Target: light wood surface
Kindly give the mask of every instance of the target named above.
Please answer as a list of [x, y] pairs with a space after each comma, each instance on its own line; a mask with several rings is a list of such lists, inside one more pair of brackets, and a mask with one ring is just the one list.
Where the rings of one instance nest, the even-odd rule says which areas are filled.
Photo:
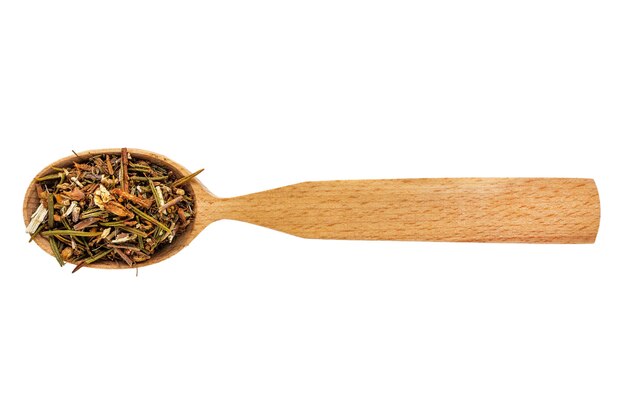
[[[189, 182], [196, 200], [196, 217], [191, 228], [147, 262], [137, 265], [146, 266], [170, 257], [187, 245], [212, 222], [223, 219], [239, 220], [307, 238], [335, 239], [440, 241], [463, 242], [572, 243], [594, 243], [600, 220], [600, 204], [595, 182], [590, 179], [560, 178], [429, 178], [424, 179], [366, 180], [350, 180], [306, 182], [234, 198], [219, 198], [210, 193], [197, 178]], [[130, 149], [131, 155], [168, 165], [181, 175], [190, 174], [187, 169], [161, 155], [142, 150]], [[86, 152], [54, 162], [51, 166], [64, 166], [94, 154], [108, 153], [119, 154], [120, 150], [105, 149]], [[38, 202], [32, 182], [24, 200], [24, 218], [26, 225]], [[126, 268], [126, 264], [108, 263], [97, 263], [89, 266], [104, 268]], [[36, 243], [47, 252], [52, 253], [46, 239], [36, 238]], [[50, 174], [51, 169], [47, 167], [36, 176]]]
[[594, 181], [581, 179], [452, 178], [438, 179], [367, 180], [307, 182], [250, 195], [215, 202], [214, 217], [245, 221], [306, 238], [387, 240], [561, 243], [592, 243], [595, 239], [599, 221], [599, 202]]

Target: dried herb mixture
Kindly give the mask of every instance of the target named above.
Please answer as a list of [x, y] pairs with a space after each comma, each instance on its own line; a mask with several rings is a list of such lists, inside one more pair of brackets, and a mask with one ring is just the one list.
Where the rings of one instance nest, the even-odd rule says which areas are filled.
[[26, 231], [34, 238], [37, 234], [47, 238], [54, 254], [61, 267], [66, 262], [78, 264], [73, 272], [85, 265], [106, 260], [123, 262], [132, 267], [151, 258], [159, 249], [170, 243], [189, 226], [194, 216], [194, 202], [189, 189], [185, 184], [203, 170], [181, 178], [169, 169], [147, 160], [134, 159], [124, 147], [119, 155], [106, 154], [93, 156], [83, 162], [75, 162], [71, 167], [52, 167], [55, 173], [35, 179], [40, 204], [32, 216]]

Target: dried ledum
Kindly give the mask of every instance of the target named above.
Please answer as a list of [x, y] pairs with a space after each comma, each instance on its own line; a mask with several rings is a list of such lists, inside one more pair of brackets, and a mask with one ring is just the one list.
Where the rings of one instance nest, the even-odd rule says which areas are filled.
[[85, 160], [66, 167], [52, 167], [54, 173], [35, 179], [37, 193], [40, 203], [33, 213], [26, 230], [33, 238], [38, 235], [48, 239], [52, 251], [61, 267], [66, 262], [77, 264], [74, 272], [84, 266], [95, 262], [112, 261], [123, 262], [132, 267], [151, 258], [157, 251], [169, 244], [189, 226], [195, 214], [194, 201], [187, 183], [203, 170], [179, 178], [172, 170], [151, 161], [134, 158], [124, 147], [119, 154], [106, 154], [94, 155]]

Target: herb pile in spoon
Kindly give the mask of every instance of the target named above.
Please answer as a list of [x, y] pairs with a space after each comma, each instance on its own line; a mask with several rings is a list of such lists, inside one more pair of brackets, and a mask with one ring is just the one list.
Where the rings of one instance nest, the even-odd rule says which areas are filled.
[[133, 158], [124, 147], [119, 155], [104, 154], [92, 156], [86, 161], [67, 167], [52, 167], [55, 173], [34, 179], [40, 204], [32, 215], [27, 231], [32, 238], [39, 234], [48, 239], [51, 248], [60, 266], [69, 261], [77, 265], [73, 272], [85, 265], [100, 261], [120, 261], [132, 266], [147, 260], [158, 250], [168, 244], [190, 224], [194, 216], [194, 200], [185, 184], [203, 170], [178, 179], [174, 172], [153, 162]]

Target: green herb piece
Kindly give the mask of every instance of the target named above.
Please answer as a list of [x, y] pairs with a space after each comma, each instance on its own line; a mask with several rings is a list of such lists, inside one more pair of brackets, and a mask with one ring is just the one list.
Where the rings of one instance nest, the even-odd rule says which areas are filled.
[[99, 236], [102, 232], [91, 232], [71, 230], [50, 230], [41, 232], [41, 235], [46, 237], [59, 235], [64, 236], [73, 236], [88, 237], [92, 237]]
[[54, 198], [53, 194], [48, 194], [47, 200], [48, 206], [48, 228], [52, 229], [54, 226], [54, 214], [53, 216], [54, 210]]
[[45, 176], [36, 178], [36, 181], [40, 182], [58, 179], [61, 177], [62, 173], [54, 173], [56, 174], [52, 174]]
[[162, 223], [157, 220], [153, 217], [143, 212], [137, 208], [131, 205], [129, 205], [130, 210], [132, 211], [140, 217], [149, 222], [155, 225], [168, 232], [169, 233], [171, 233], [171, 230], [166, 226]]
[[132, 181], [160, 181], [165, 180], [169, 177], [167, 175], [163, 175], [163, 176], [150, 177], [136, 176], [131, 176], [130, 179]]
[[53, 253], [58, 262], [60, 266], [64, 266], [65, 263], [61, 256], [58, 246], [55, 239], [53, 237], [49, 237], [48, 240]]
[[172, 187], [179, 187], [179, 186], [184, 184], [192, 179], [204, 171], [204, 168], [193, 173], [179, 179], [172, 184]]
[[125, 226], [118, 226], [118, 228], [127, 232], [132, 233], [138, 236], [138, 237], [142, 237], [144, 238], [148, 237], [148, 234], [136, 228]]

